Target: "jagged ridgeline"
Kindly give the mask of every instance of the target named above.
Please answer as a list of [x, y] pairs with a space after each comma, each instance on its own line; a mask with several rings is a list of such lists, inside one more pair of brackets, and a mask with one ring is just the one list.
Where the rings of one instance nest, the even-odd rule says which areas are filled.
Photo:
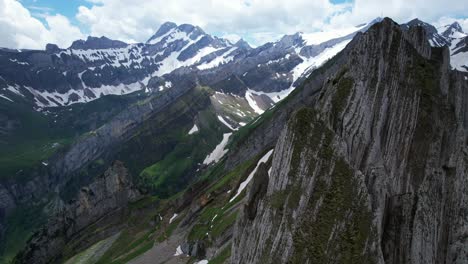
[[[50, 190], [50, 186], [60, 186], [60, 195], [32, 205], [39, 212], [49, 212], [48, 219], [16, 257], [14, 263], [196, 263], [359, 263], [466, 263], [468, 259], [467, 235], [468, 223], [466, 146], [468, 122], [468, 74], [451, 69], [448, 47], [431, 47], [428, 41], [431, 37], [419, 24], [402, 27], [387, 18], [362, 33], [358, 33], [343, 51], [316, 70], [286, 98], [258, 117], [250, 116], [235, 121], [248, 123], [232, 129], [217, 122], [221, 113], [236, 118], [229, 108], [214, 104], [217, 93], [210, 88], [197, 86], [189, 77], [184, 85], [177, 85], [167, 93], [142, 100], [129, 98], [124, 110], [96, 122], [103, 125], [82, 137], [63, 151], [67, 155], [57, 155], [43, 177], [24, 182], [36, 182], [38, 186], [19, 188], [28, 202], [36, 193]], [[18, 207], [8, 220], [17, 222], [17, 232], [28, 225]], [[23, 233], [9, 233], [7, 237], [28, 236]], [[22, 245], [17, 241], [11, 240], [10, 245]]]

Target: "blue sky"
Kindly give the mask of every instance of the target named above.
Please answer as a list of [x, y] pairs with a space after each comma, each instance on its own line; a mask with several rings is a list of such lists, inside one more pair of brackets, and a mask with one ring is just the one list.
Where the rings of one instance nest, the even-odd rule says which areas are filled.
[[355, 0], [351, 1], [337, 0], [295, 0], [291, 1], [275, 0], [134, 0], [0, 0], [0, 46], [14, 48], [43, 48], [46, 43], [56, 43], [61, 47], [68, 47], [73, 40], [84, 38], [89, 35], [104, 36], [129, 42], [145, 42], [164, 21], [172, 21], [178, 24], [189, 23], [202, 27], [206, 32], [233, 40], [243, 38], [253, 45], [257, 45], [276, 40], [285, 34], [300, 32], [310, 33], [321, 30], [325, 31], [352, 27], [358, 24], [368, 22], [381, 15], [390, 17], [400, 23], [406, 22], [416, 17], [439, 26], [458, 20], [468, 32], [468, 6], [465, 1], [455, 0]]
[[59, 14], [63, 15], [69, 19], [73, 24], [79, 27], [83, 31], [87, 31], [86, 27], [76, 19], [76, 14], [79, 6], [85, 6], [89, 8], [93, 5], [91, 2], [83, 0], [20, 0], [24, 7], [28, 9], [31, 13], [31, 15], [40, 20], [47, 26], [47, 24], [44, 18], [45, 15], [52, 15]]

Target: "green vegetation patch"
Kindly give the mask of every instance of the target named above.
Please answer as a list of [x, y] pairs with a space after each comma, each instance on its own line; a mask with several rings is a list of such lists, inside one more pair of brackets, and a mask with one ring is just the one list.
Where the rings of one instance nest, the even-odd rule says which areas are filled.
[[43, 206], [36, 205], [21, 205], [13, 210], [6, 220], [5, 240], [0, 242], [2, 256], [0, 259], [0, 263], [9, 263], [15, 256], [25, 245], [36, 229], [46, 222], [46, 217], [43, 212]]
[[221, 207], [210, 207], [212, 206], [204, 208], [196, 224], [192, 228], [188, 236], [188, 240], [193, 241], [205, 239], [209, 239], [214, 240], [218, 237], [223, 234], [223, 232], [234, 224], [237, 217], [237, 211], [231, 212], [229, 206]]
[[[200, 87], [191, 90], [177, 99], [162, 111], [153, 115], [138, 127], [127, 142], [116, 146], [115, 155], [109, 158], [120, 160], [124, 162], [130, 173], [140, 185], [143, 190], [163, 198], [169, 197], [173, 194], [184, 189], [193, 177], [200, 162], [207, 156], [222, 139], [222, 134], [228, 130], [220, 124], [212, 108], [210, 108], [210, 90]], [[94, 101], [87, 104], [100, 113], [90, 112], [90, 116], [82, 115], [95, 121], [91, 122], [99, 125], [104, 118], [114, 116], [114, 106], [119, 101], [115, 98], [106, 97], [106, 101], [110, 101], [111, 109], [103, 108], [104, 103], [94, 105]], [[87, 168], [91, 166], [98, 167], [106, 167], [107, 160], [100, 158], [81, 170], [78, 177], [72, 178], [92, 178], [96, 173]], [[58, 116], [69, 116], [71, 120], [75, 114], [87, 112], [79, 105], [73, 105], [64, 109]], [[125, 106], [147, 102], [156, 96], [140, 100], [142, 97], [135, 95], [121, 104]], [[192, 135], [188, 135], [188, 132], [193, 125], [195, 119], [200, 131]], [[96, 130], [87, 131], [82, 137], [94, 135]], [[67, 123], [61, 119], [57, 121], [57, 127]], [[81, 186], [83, 182], [73, 183], [69, 185]], [[55, 112], [44, 120], [50, 123], [47, 118], [55, 116]], [[89, 125], [85, 122], [83, 129]], [[72, 191], [65, 191], [65, 193], [75, 193]], [[72, 127], [78, 124], [67, 124]], [[72, 135], [77, 137], [81, 135]]]
[[[297, 173], [301, 162], [307, 162], [307, 171], [314, 174], [316, 178], [313, 191], [306, 210], [294, 232], [293, 238], [295, 251], [292, 257], [292, 263], [303, 263], [308, 261], [318, 263], [338, 262], [343, 263], [373, 263], [374, 257], [368, 254], [367, 242], [371, 238], [372, 231], [371, 214], [365, 204], [365, 198], [360, 194], [358, 182], [354, 179], [353, 172], [346, 162], [341, 158], [336, 157], [332, 147], [333, 133], [321, 120], [317, 119], [314, 110], [305, 108], [298, 111], [292, 121], [291, 128], [294, 134], [293, 146], [292, 173]], [[276, 203], [281, 206], [281, 201], [291, 194], [301, 192], [290, 187], [284, 191], [277, 194]], [[288, 205], [293, 200], [292, 204], [298, 203], [300, 198], [294, 198], [288, 197]], [[301, 186], [297, 179], [291, 186]]]
[[[329, 186], [323, 178], [316, 179], [322, 183], [317, 185], [314, 189], [314, 196], [311, 200], [302, 221], [293, 238], [295, 251], [292, 259], [292, 263], [303, 263], [307, 260], [317, 263], [327, 263], [331, 262], [346, 263], [375, 263], [375, 257], [369, 253], [367, 246], [368, 242], [372, 237], [372, 226], [371, 213], [365, 205], [365, 199], [359, 192], [357, 182], [354, 180], [352, 171], [344, 160], [338, 159], [335, 163], [334, 169], [331, 175], [331, 182]], [[315, 211], [318, 206], [318, 211], [316, 216], [308, 215]]]
[[214, 237], [218, 237], [226, 230], [234, 224], [237, 218], [238, 214], [238, 212], [236, 211], [227, 215], [223, 215], [218, 222], [215, 218], [215, 222], [213, 226], [211, 235]]
[[228, 244], [220, 253], [213, 258], [214, 259], [209, 260], [208, 264], [220, 264], [227, 263], [228, 260], [231, 255], [231, 244]]
[[[207, 205], [201, 212], [195, 224], [192, 228], [187, 238], [192, 241], [204, 239], [209, 243], [209, 240], [213, 240], [223, 234], [223, 232], [234, 224], [237, 217], [237, 210], [233, 210], [231, 209], [245, 197], [245, 189], [237, 198], [230, 202], [231, 197], [237, 192], [236, 186], [238, 182], [247, 176], [253, 169], [258, 158], [254, 158], [239, 165], [219, 179], [206, 191], [207, 195], [216, 197], [214, 201]], [[211, 176], [207, 176], [207, 178], [211, 178]], [[230, 189], [230, 193], [226, 192]]]
[[213, 185], [208, 189], [207, 193], [211, 193], [216, 191], [230, 189], [234, 188], [237, 182], [250, 171], [253, 169], [255, 159], [250, 159], [241, 164], [236, 167], [231, 171], [224, 176], [222, 177]]
[[[305, 213], [294, 223], [290, 222], [288, 226], [293, 233], [294, 252], [291, 258], [291, 263], [304, 263], [308, 262], [319, 263], [373, 263], [375, 259], [367, 245], [369, 240], [374, 239], [371, 214], [366, 205], [366, 197], [359, 192], [359, 185], [346, 161], [335, 155], [332, 147], [334, 134], [318, 116], [314, 110], [309, 108], [303, 108], [298, 110], [288, 124], [292, 139], [292, 156], [289, 176], [291, 180], [285, 189], [274, 192], [269, 199], [270, 205], [277, 213], [291, 215], [290, 211], [297, 207], [303, 192], [301, 188], [303, 178], [297, 175], [306, 172], [314, 176], [314, 188], [312, 192], [312, 196], [307, 203]], [[264, 256], [267, 263], [272, 256]], [[342, 79], [336, 83], [341, 83]]]
[[136, 230], [124, 230], [117, 239], [112, 245], [96, 263], [98, 264], [119, 263], [126, 263], [132, 259], [142, 254], [151, 248], [154, 244], [154, 230], [150, 231], [141, 231], [136, 233], [132, 233]]
[[292, 186], [290, 185], [289, 184], [285, 190], [277, 191], [275, 191], [268, 200], [269, 200], [271, 206], [276, 209], [281, 210], [283, 210], [286, 205], [287, 209], [292, 210], [296, 208], [299, 204], [302, 192], [302, 188], [296, 185]]
[[170, 237], [179, 224], [182, 220], [184, 218], [183, 215], [180, 215], [174, 219], [172, 223], [171, 223], [164, 229], [162, 231], [158, 237], [157, 236], [157, 241], [160, 242], [164, 241], [165, 240]]
[[354, 84], [354, 80], [352, 78], [348, 77], [340, 77], [337, 86], [335, 93], [332, 99], [332, 106], [331, 113], [333, 120], [333, 122], [336, 126], [339, 119], [345, 107], [351, 92], [352, 88]]
[[2, 113], [2, 118], [6, 118], [11, 125], [9, 129], [0, 134], [0, 178], [6, 179], [15, 178], [15, 180], [24, 180], [28, 179], [30, 170], [43, 166], [41, 162], [47, 159], [56, 152], [65, 148], [78, 138], [83, 134], [102, 125], [122, 110], [126, 108], [130, 103], [138, 99], [137, 95], [132, 94], [120, 96], [105, 96], [94, 101], [84, 104], [75, 104], [67, 107], [53, 108], [47, 108], [45, 113], [38, 112], [33, 109], [32, 105], [23, 98], [18, 96], [14, 97], [15, 103], [10, 103], [5, 100], [0, 100], [0, 113]]

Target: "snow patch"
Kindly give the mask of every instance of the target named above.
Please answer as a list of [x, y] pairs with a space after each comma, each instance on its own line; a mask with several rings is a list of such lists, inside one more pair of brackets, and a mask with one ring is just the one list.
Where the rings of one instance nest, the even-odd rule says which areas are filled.
[[464, 66], [468, 66], [468, 52], [460, 52], [456, 54], [452, 54], [457, 51], [455, 49], [456, 45], [463, 39], [453, 40], [450, 50], [451, 56], [450, 63], [453, 69], [466, 72], [468, 71]]
[[24, 97], [24, 96], [19, 90], [19, 86], [17, 85], [13, 86], [8, 86], [6, 89], [20, 96]]
[[232, 133], [225, 133], [224, 135], [223, 133], [223, 138], [221, 142], [217, 145], [213, 151], [208, 155], [207, 156], [203, 162], [203, 164], [207, 165], [213, 162], [218, 162], [228, 151], [228, 149], [223, 149], [225, 148]]
[[122, 48], [96, 49], [83, 50], [81, 49], [68, 49], [55, 54], [59, 58], [63, 54], [70, 56], [74, 56], [80, 59], [85, 62], [102, 62], [101, 69], [107, 65], [113, 67], [119, 67], [123, 66], [128, 68], [132, 66], [134, 68], [141, 68], [141, 63], [145, 58], [142, 53], [142, 47], [137, 44], [132, 44]]
[[241, 193], [252, 179], [256, 172], [258, 168], [261, 163], [266, 163], [272, 154], [274, 150], [275, 149], [272, 149], [266, 153], [258, 162], [256, 166], [252, 172], [249, 175], [246, 180], [241, 183], [236, 193], [229, 201], [230, 202], [234, 201]]
[[174, 32], [174, 29], [172, 29], [170, 30], [164, 34], [158, 37], [147, 42], [147, 44], [151, 44], [150, 45], [158, 43], [166, 37]]
[[192, 65], [200, 61], [203, 57], [216, 51], [222, 48], [215, 48], [210, 46], [202, 48], [203, 49], [198, 50], [196, 55], [184, 61], [181, 61], [177, 59], [180, 54], [187, 48], [201, 40], [205, 36], [201, 35], [195, 40], [188, 39], [188, 43], [184, 47], [178, 51], [173, 52], [162, 61], [160, 63], [160, 68], [154, 73], [160, 76], [169, 73], [178, 68]]
[[208, 260], [204, 259], [206, 260], [202, 260], [195, 262], [193, 263], [195, 264], [208, 264]]
[[188, 133], [188, 135], [191, 135], [199, 131], [199, 130], [196, 124], [194, 124], [194, 125], [190, 130]]
[[21, 65], [29, 65], [29, 63], [27, 62], [22, 62], [15, 59], [9, 59], [10, 61]]
[[[71, 105], [77, 103], [84, 103], [92, 101], [97, 99], [105, 95], [123, 95], [131, 93], [145, 88], [141, 82], [137, 82], [129, 84], [124, 84], [122, 83], [116, 86], [108, 85], [102, 85], [99, 87], [85, 87], [89, 90], [96, 96], [94, 97], [88, 97], [85, 93], [85, 89], [75, 90], [71, 89], [64, 93], [60, 93], [56, 91], [51, 92], [47, 91], [41, 92], [31, 87], [25, 86], [28, 91], [34, 95], [37, 106], [42, 107], [55, 107], [60, 106]], [[74, 101], [70, 101], [69, 98], [73, 94], [77, 94], [78, 100]], [[45, 99], [46, 103], [42, 102], [44, 101], [37, 98]], [[81, 84], [85, 85], [84, 83]]]
[[170, 218], [169, 223], [170, 224], [173, 222], [178, 215], [179, 214], [174, 213], [174, 215]]
[[0, 97], [7, 100], [11, 102], [15, 102], [9, 98], [5, 96], [0, 94]]
[[346, 36], [355, 32], [361, 30], [367, 26], [367, 24], [364, 24], [359, 27], [353, 27], [338, 29], [324, 31], [311, 33], [301, 33], [301, 36], [303, 40], [304, 40], [306, 45], [315, 45], [320, 44], [329, 40]]
[[291, 86], [290, 88], [276, 92], [269, 92], [271, 93], [260, 91], [254, 91], [256, 95], [265, 95], [269, 97], [274, 103], [276, 103], [280, 101], [286, 97], [293, 91], [295, 87]]
[[245, 97], [249, 105], [256, 113], [261, 114], [265, 111], [259, 107], [254, 97], [254, 95], [259, 94], [259, 93], [250, 89], [249, 88], [246, 92]]
[[237, 130], [237, 128], [233, 128], [222, 116], [218, 115], [217, 117], [219, 121], [229, 128], [229, 129], [235, 131], [233, 130]]
[[233, 60], [234, 58], [234, 56], [227, 56], [230, 54], [235, 50], [237, 49], [237, 47], [233, 47], [221, 55], [217, 57], [210, 61], [210, 62], [199, 65], [199, 66], [196, 67], [201, 70], [204, 70], [216, 67], [220, 65], [225, 64]]
[[293, 83], [305, 73], [313, 67], [318, 67], [320, 66], [329, 59], [336, 55], [339, 52], [345, 48], [345, 46], [352, 40], [345, 40], [331, 47], [324, 49], [321, 53], [314, 57], [307, 58], [302, 56], [297, 51], [297, 55], [304, 61], [297, 65], [292, 71], [293, 79]]
[[183, 252], [180, 245], [176, 248], [176, 251], [174, 255], [175, 256], [179, 256], [183, 254]]

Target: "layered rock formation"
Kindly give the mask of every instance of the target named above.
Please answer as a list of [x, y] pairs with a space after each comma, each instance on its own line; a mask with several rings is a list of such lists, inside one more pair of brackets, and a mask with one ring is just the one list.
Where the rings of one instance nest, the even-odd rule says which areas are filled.
[[[341, 62], [338, 67], [331, 61], [324, 68], [326, 78], [312, 76], [310, 82], [320, 87], [320, 94], [313, 96], [308, 105], [296, 111], [279, 138], [275, 148], [267, 189], [263, 197], [249, 200], [235, 227], [231, 263], [464, 263], [468, 261], [466, 244], [468, 225], [466, 141], [468, 124], [467, 75], [450, 69], [448, 48], [430, 48], [424, 29], [417, 27], [404, 31], [388, 18], [354, 39], [338, 57]], [[305, 91], [311, 86], [305, 86], [302, 95], [314, 93]]]
[[[140, 193], [132, 184], [126, 168], [123, 163], [116, 161], [104, 174], [96, 178], [94, 182], [87, 186], [83, 187], [74, 199], [66, 203], [57, 200], [56, 204], [55, 215], [50, 218], [47, 224], [32, 237], [28, 244], [27, 248], [20, 253], [15, 260], [16, 263], [52, 263], [62, 261], [65, 254], [64, 250], [65, 246], [74, 250], [83, 250], [82, 246], [87, 246], [91, 240], [95, 241], [111, 235], [117, 231], [113, 226], [122, 221], [121, 216], [129, 202], [135, 201], [141, 197]], [[94, 234], [88, 234], [82, 231], [92, 224], [96, 226]]]
[[[90, 180], [81, 175], [79, 169], [83, 170], [99, 158], [103, 159], [103, 165], [95, 166], [100, 168], [92, 171], [98, 174], [103, 172], [111, 159], [106, 157], [112, 156], [120, 149], [117, 145], [128, 141], [141, 126], [149, 119], [164, 111], [166, 107], [193, 88], [193, 84], [183, 83], [158, 96], [152, 97], [141, 103], [132, 105], [118, 114], [105, 124], [79, 138], [67, 148], [56, 153], [43, 163], [48, 165], [39, 164], [30, 170], [25, 169], [16, 173], [16, 178], [10, 177], [9, 179], [1, 173], [7, 179], [0, 183], [0, 210], [5, 213], [0, 215], [0, 222], [4, 223], [9, 212], [20, 204], [38, 204], [44, 201], [47, 195], [54, 194], [75, 193], [63, 189], [73, 181], [85, 182]], [[0, 224], [0, 238], [3, 237], [3, 228]]]

